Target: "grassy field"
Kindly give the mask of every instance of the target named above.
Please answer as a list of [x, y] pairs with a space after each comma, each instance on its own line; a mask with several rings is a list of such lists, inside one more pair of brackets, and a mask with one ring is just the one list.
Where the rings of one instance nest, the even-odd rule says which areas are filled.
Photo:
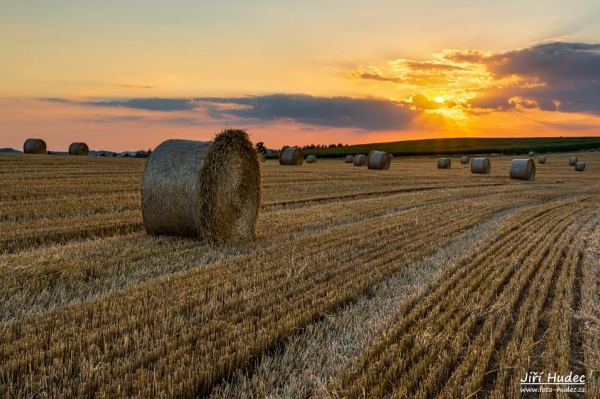
[[[314, 154], [321, 158], [340, 158], [348, 155], [367, 154], [372, 150], [385, 151], [397, 156], [455, 155], [484, 154], [496, 154], [510, 155], [527, 154], [530, 150], [539, 153], [568, 152], [577, 151], [596, 150], [600, 149], [600, 137], [575, 137], [561, 138], [459, 138], [437, 139], [416, 140], [382, 143], [364, 144], [318, 149], [304, 149], [304, 155]], [[267, 156], [276, 160], [276, 153]]]
[[[312, 398], [413, 398], [600, 397], [600, 152], [575, 154], [587, 164], [585, 172], [576, 172], [568, 164], [569, 154], [550, 154], [546, 164], [538, 166], [535, 182], [509, 180], [508, 167], [512, 157], [491, 157], [491, 175], [475, 175], [454, 156], [450, 170], [437, 170], [435, 158], [395, 158], [389, 171], [372, 171], [332, 159], [287, 168], [270, 159], [263, 166], [263, 200], [256, 239], [238, 247], [209, 246], [190, 239], [147, 236], [142, 227], [139, 192], [145, 160], [80, 157], [0, 155], [0, 398], [106, 397], [181, 398]], [[527, 372], [586, 375], [586, 384], [573, 386], [586, 392], [566, 393], [522, 393], [520, 381]]]

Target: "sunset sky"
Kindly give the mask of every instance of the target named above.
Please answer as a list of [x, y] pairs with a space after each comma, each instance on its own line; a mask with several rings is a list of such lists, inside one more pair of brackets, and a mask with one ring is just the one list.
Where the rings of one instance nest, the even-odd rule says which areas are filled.
[[92, 149], [121, 151], [153, 148], [168, 138], [209, 140], [224, 127], [246, 128], [254, 142], [263, 141], [269, 149], [287, 145], [378, 142], [440, 137], [463, 137], [600, 136], [600, 4], [597, 0], [407, 1], [278, 0], [234, 1], [190, 0], [53, 0], [0, 0], [0, 146], [20, 149], [29, 136], [46, 140], [49, 150], [66, 151], [72, 141], [85, 141]]

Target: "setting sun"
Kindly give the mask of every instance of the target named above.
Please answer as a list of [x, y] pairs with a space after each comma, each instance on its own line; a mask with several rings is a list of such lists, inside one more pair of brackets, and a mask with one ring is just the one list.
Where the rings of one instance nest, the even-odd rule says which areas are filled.
[[444, 102], [444, 98], [442, 97], [436, 97], [434, 101], [438, 103], [442, 103]]

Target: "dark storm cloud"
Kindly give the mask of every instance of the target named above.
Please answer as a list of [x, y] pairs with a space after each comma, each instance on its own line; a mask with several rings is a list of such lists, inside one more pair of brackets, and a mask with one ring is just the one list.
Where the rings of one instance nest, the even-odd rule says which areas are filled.
[[[214, 117], [224, 118], [228, 115], [244, 118], [266, 121], [275, 121], [281, 119], [289, 119], [302, 123], [333, 127], [352, 127], [370, 130], [387, 130], [402, 129], [411, 126], [415, 111], [411, 110], [406, 104], [393, 102], [389, 100], [370, 98], [359, 99], [347, 97], [316, 97], [308, 95], [284, 94], [276, 94], [263, 96], [234, 98], [196, 98], [197, 101], [208, 105], [210, 114]], [[222, 106], [212, 108], [210, 104], [229, 104], [239, 106], [228, 109]]]
[[121, 107], [154, 111], [179, 111], [192, 110], [198, 106], [191, 99], [164, 98], [140, 98], [123, 101], [92, 101], [81, 103], [87, 105], [103, 107]]
[[404, 81], [400, 78], [397, 78], [385, 77], [378, 74], [370, 73], [363, 73], [358, 76], [362, 79], [371, 80], [383, 81], [388, 82], [398, 83], [402, 83]]
[[[539, 45], [529, 48], [491, 55], [480, 52], [461, 52], [445, 55], [448, 60], [479, 63], [485, 66], [495, 80], [510, 77], [517, 77], [527, 84], [516, 83], [508, 87], [482, 89], [477, 97], [469, 102], [473, 108], [491, 108], [501, 110], [509, 110], [517, 108], [538, 108], [545, 111], [580, 112], [600, 115], [600, 44], [570, 43], [556, 42]], [[535, 82], [534, 86], [528, 83]]]
[[141, 98], [126, 100], [98, 101], [77, 101], [60, 98], [40, 98], [41, 101], [70, 104], [101, 107], [118, 107], [156, 111], [183, 111], [195, 109], [197, 106], [192, 99], [170, 98]]
[[524, 77], [534, 77], [550, 85], [555, 85], [575, 82], [600, 80], [600, 44], [568, 43], [557, 42], [553, 43], [542, 44], [529, 48], [498, 54], [483, 58], [482, 61], [495, 78], [500, 78], [512, 75], [518, 75]]

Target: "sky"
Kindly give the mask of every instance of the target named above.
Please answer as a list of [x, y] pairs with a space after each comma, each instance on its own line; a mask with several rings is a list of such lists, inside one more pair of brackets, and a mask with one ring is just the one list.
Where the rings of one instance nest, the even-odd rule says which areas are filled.
[[70, 143], [84, 140], [91, 149], [121, 151], [153, 148], [170, 137], [207, 141], [226, 127], [246, 129], [254, 142], [262, 141], [269, 148], [291, 145], [344, 143], [350, 144], [450, 137], [600, 136], [600, 9], [598, 0], [407, 1], [291, 0], [220, 1], [204, 0], [51, 0], [0, 0], [0, 146], [21, 149], [26, 138], [44, 138], [49, 150], [66, 151]]

